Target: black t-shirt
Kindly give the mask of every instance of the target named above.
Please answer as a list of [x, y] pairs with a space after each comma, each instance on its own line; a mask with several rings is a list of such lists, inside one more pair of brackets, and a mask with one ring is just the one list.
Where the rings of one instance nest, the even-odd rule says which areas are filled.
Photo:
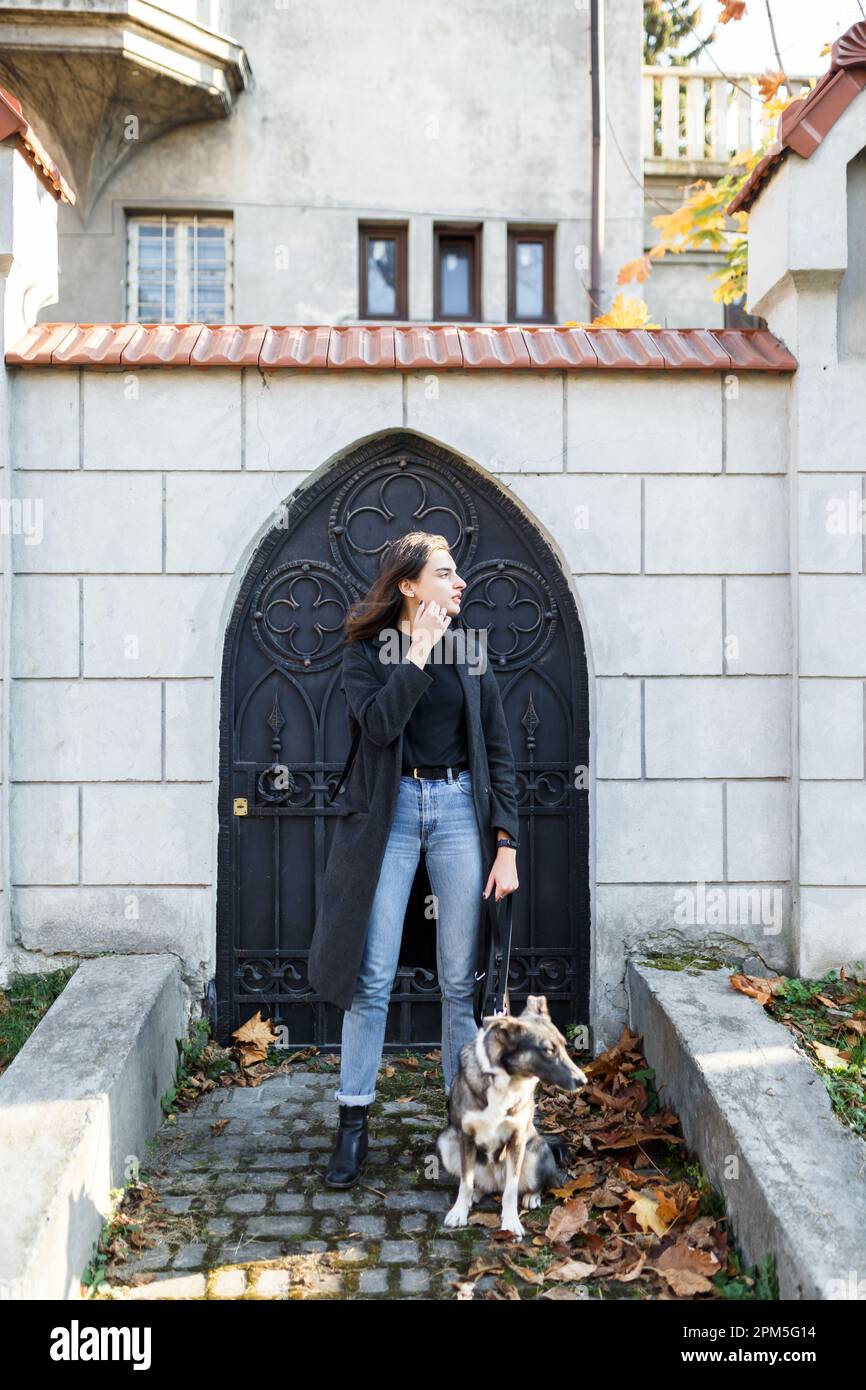
[[[465, 650], [451, 640], [450, 627], [435, 644], [423, 668], [433, 681], [416, 703], [404, 729], [402, 752], [402, 775], [411, 775], [413, 767], [469, 765], [463, 686], [455, 664], [458, 658], [465, 667]], [[404, 656], [408, 651], [408, 640], [401, 645]]]

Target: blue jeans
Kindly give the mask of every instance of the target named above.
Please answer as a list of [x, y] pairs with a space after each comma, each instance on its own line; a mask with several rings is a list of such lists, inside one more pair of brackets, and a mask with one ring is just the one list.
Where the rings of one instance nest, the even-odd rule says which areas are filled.
[[442, 997], [442, 1063], [447, 1094], [457, 1074], [460, 1049], [477, 1035], [473, 996], [484, 883], [482, 849], [473, 799], [471, 774], [468, 770], [441, 780], [402, 776], [394, 815], [368, 923], [366, 942], [352, 1003], [343, 1016], [340, 1087], [333, 1095], [343, 1105], [365, 1105], [374, 1102], [376, 1081], [384, 1040], [389, 999], [398, 966], [404, 916], [422, 848], [425, 852], [429, 879], [437, 910], [435, 919], [438, 976]]

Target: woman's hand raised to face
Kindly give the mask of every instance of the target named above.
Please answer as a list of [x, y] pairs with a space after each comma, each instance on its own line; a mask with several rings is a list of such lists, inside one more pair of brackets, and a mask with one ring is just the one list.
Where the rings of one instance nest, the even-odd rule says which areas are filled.
[[412, 643], [421, 647], [428, 654], [434, 645], [440, 640], [450, 624], [451, 620], [444, 607], [432, 602], [426, 603], [422, 599], [416, 611], [411, 633]]

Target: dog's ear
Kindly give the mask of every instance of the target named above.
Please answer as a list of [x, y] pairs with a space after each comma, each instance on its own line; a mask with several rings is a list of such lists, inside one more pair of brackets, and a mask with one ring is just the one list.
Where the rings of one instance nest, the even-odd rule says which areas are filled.
[[497, 1030], [505, 1032], [512, 1032], [520, 1027], [519, 1020], [513, 1016], [507, 1015], [488, 1015], [483, 1018], [483, 1026], [487, 1027], [494, 1026]]
[[550, 1017], [545, 995], [529, 995], [527, 998], [524, 1012], [530, 1014], [536, 1014], [546, 1018]]

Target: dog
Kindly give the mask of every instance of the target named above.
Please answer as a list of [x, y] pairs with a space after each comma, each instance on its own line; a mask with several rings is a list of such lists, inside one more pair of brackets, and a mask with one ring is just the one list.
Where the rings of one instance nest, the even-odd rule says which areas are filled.
[[568, 1055], [566, 1041], [550, 1018], [545, 995], [529, 996], [520, 1016], [497, 1015], [485, 1018], [474, 1040], [461, 1048], [458, 1072], [448, 1097], [448, 1125], [437, 1137], [436, 1150], [446, 1172], [461, 1179], [457, 1199], [443, 1220], [447, 1227], [467, 1226], [474, 1192], [502, 1192], [501, 1228], [521, 1238], [525, 1233], [518, 1214], [518, 1199], [523, 1196], [527, 1209], [540, 1207], [543, 1191], [565, 1180], [547, 1141], [538, 1132], [534, 1125], [535, 1091], [540, 1080], [574, 1091], [588, 1082], [586, 1076]]

